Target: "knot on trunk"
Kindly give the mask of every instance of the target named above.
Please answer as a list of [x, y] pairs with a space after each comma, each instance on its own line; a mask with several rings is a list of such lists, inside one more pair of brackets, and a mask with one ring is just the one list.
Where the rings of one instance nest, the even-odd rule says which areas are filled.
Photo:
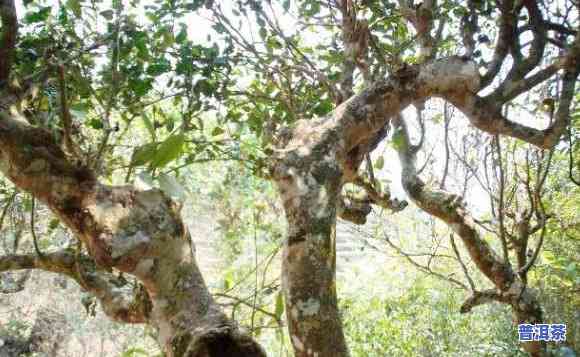
[[174, 356], [195, 357], [266, 357], [265, 351], [249, 336], [240, 332], [238, 329], [231, 326], [223, 326], [225, 327], [215, 328], [205, 331], [200, 335], [195, 336], [190, 332], [186, 332], [174, 338], [171, 344]]

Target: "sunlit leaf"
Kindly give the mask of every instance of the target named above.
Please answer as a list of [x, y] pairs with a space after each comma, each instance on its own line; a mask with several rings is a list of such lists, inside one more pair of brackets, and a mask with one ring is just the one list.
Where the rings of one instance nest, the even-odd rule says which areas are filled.
[[169, 163], [177, 159], [182, 155], [185, 141], [185, 135], [182, 134], [170, 135], [165, 141], [163, 141], [160, 145], [151, 162], [152, 167], [156, 168], [160, 168], [165, 166]]
[[285, 309], [284, 303], [284, 299], [283, 294], [281, 291], [277, 294], [276, 298], [275, 315], [280, 321], [282, 319], [282, 315], [284, 312], [284, 307]]

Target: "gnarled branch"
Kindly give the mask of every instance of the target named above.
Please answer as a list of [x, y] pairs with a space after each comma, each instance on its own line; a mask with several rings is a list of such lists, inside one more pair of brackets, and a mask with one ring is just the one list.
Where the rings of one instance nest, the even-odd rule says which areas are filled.
[[133, 293], [131, 288], [121, 288], [114, 284], [116, 278], [111, 274], [101, 270], [99, 271], [90, 258], [83, 255], [79, 257], [81, 260], [80, 264], [83, 268], [81, 273], [77, 268], [77, 254], [67, 250], [46, 253], [42, 259], [36, 255], [10, 255], [0, 256], [0, 272], [36, 269], [64, 275], [76, 281], [83, 289], [97, 297], [106, 315], [114, 320], [127, 323], [144, 323], [148, 320], [150, 305], [147, 298]]

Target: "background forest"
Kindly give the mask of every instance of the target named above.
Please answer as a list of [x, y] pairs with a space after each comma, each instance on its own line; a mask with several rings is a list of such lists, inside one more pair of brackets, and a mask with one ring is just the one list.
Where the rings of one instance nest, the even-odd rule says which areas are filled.
[[[511, 13], [520, 57], [511, 49], [482, 90], [500, 103], [498, 112], [514, 121], [540, 130], [566, 118], [560, 142], [545, 148], [512, 133], [494, 132], [470, 125], [466, 113], [437, 95], [417, 102], [398, 113], [398, 119], [383, 125], [378, 142], [358, 158], [361, 176], [341, 188], [345, 198], [336, 210], [336, 288], [344, 335], [352, 356], [527, 356], [518, 340], [513, 304], [470, 256], [471, 250], [451, 223], [414, 195], [405, 181], [411, 171], [453, 212], [468, 212], [478, 240], [502, 256], [534, 298], [545, 323], [566, 323], [567, 341], [547, 344], [545, 354], [571, 357], [580, 349], [580, 165], [580, 93], [576, 93], [580, 46], [578, 2], [571, 1], [291, 1], [194, 1], [0, 0], [1, 29], [0, 66], [0, 109], [11, 114], [18, 112], [24, 122], [49, 134], [71, 161], [89, 169], [105, 185], [131, 185], [137, 190], [158, 189], [173, 200], [190, 233], [198, 266], [216, 304], [262, 346], [269, 356], [294, 356], [298, 344], [288, 332], [288, 303], [280, 268], [285, 260], [284, 246], [292, 229], [270, 168], [285, 128], [300, 128], [299, 118], [333, 118], [336, 107], [380, 78], [398, 76], [410, 66], [453, 56], [469, 59], [483, 68], [497, 59], [506, 13]], [[25, 186], [4, 168], [0, 183], [0, 357], [22, 355], [77, 356], [162, 356], [155, 326], [114, 322], [101, 306], [108, 303], [92, 282], [92, 251], [51, 202]], [[106, 273], [113, 287], [137, 296], [146, 289], [139, 279], [113, 265]], [[79, 257], [73, 274], [49, 267], [52, 254], [62, 252]], [[556, 61], [572, 61], [575, 71], [553, 65]], [[26, 89], [16, 105], [11, 98], [15, 88]], [[26, 137], [17, 134], [14, 140], [27, 151]], [[503, 85], [506, 77], [518, 85]]]

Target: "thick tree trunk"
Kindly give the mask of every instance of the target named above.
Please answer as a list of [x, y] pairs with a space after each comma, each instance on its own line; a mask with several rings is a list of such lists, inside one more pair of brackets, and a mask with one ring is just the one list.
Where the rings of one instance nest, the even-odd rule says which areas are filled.
[[[528, 289], [524, 288], [522, 284], [519, 281], [517, 284], [520, 288], [517, 296], [513, 296], [511, 304], [514, 318], [514, 325], [523, 324], [537, 324], [546, 323], [543, 319], [543, 312], [537, 297]], [[546, 349], [546, 343], [541, 341], [527, 341], [521, 343], [522, 348], [533, 357], [543, 357], [548, 355]]]
[[289, 230], [283, 262], [283, 281], [291, 341], [297, 356], [339, 357], [348, 355], [337, 305], [335, 281], [335, 245], [334, 232], [339, 197], [343, 183], [356, 181], [358, 167], [368, 151], [393, 116], [415, 101], [437, 93], [456, 92], [470, 93], [477, 85], [477, 72], [472, 64], [457, 58], [452, 58], [418, 67], [405, 67], [388, 80], [377, 82], [339, 106], [328, 117], [309, 121], [301, 121], [292, 129], [280, 133], [272, 164], [272, 176], [277, 185], [284, 204]]
[[[507, 120], [493, 103], [483, 100], [476, 94], [480, 89], [480, 77], [475, 63], [462, 58], [453, 57], [400, 68], [387, 79], [378, 81], [340, 105], [326, 118], [299, 122], [296, 127], [281, 134], [276, 151], [272, 158], [273, 176], [284, 200], [290, 233], [286, 244], [283, 275], [292, 343], [296, 352], [304, 356], [348, 356], [337, 308], [335, 283], [334, 227], [339, 193], [343, 183], [356, 181], [358, 166], [389, 121], [411, 103], [435, 96], [443, 97], [458, 106], [476, 126], [491, 133], [511, 135], [541, 146], [558, 139], [567, 117], [558, 114], [552, 126], [544, 130], [531, 129]], [[48, 132], [32, 127], [11, 114], [0, 113], [0, 170], [20, 188], [29, 192], [46, 204], [73, 230], [101, 269], [116, 269], [136, 276], [144, 285], [150, 304], [116, 304], [117, 291], [101, 288], [92, 290], [105, 291], [99, 299], [111, 316], [122, 321], [148, 323], [158, 327], [160, 342], [170, 356], [237, 355], [264, 355], [258, 345], [240, 333], [224, 316], [211, 299], [189, 248], [190, 240], [174, 204], [159, 191], [140, 191], [130, 187], [110, 187], [99, 184], [90, 171], [78, 164], [70, 162]], [[0, 108], [9, 107], [23, 96], [8, 93], [0, 96]], [[85, 280], [87, 288], [98, 278]], [[29, 265], [43, 265], [38, 262], [25, 261]], [[500, 278], [500, 272], [489, 272]], [[31, 86], [25, 92], [34, 93]]]
[[298, 150], [286, 155], [286, 160], [278, 168], [283, 171], [277, 173], [277, 183], [287, 216], [289, 234], [284, 246], [283, 263], [283, 287], [286, 300], [286, 313], [291, 341], [298, 357], [316, 356], [323, 357], [333, 357], [348, 356], [348, 351], [342, 329], [337, 303], [335, 274], [336, 270], [335, 231], [338, 197], [342, 184], [342, 174], [333, 155], [320, 155], [304, 156], [305, 152]]
[[126, 302], [116, 288], [107, 285], [107, 280], [99, 277], [99, 272], [74, 274], [69, 268], [75, 265], [66, 254], [56, 254], [34, 259], [12, 259], [11, 264], [19, 267], [34, 266], [55, 271], [61, 270], [76, 277], [80, 284], [99, 298], [106, 313], [115, 320], [132, 323], [149, 323], [157, 329], [159, 341], [167, 356], [224, 357], [237, 356], [241, 357], [266, 356], [261, 347], [248, 336], [240, 332], [234, 322], [229, 321], [213, 300], [200, 273], [193, 255], [192, 242], [175, 203], [158, 190], [138, 190], [130, 186], [112, 187], [100, 184], [88, 169], [70, 162], [48, 132], [30, 126], [18, 118], [0, 112], [0, 170], [20, 188], [29, 192], [48, 206], [76, 235], [86, 246], [99, 271], [109, 271], [113, 268], [136, 277], [144, 285], [145, 293]]

